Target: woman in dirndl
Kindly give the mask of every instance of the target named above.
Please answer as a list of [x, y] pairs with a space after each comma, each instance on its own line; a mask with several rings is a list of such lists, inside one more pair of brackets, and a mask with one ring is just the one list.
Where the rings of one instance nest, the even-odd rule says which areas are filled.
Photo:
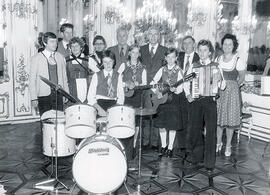
[[223, 130], [226, 129], [226, 135], [227, 139], [226, 141], [225, 156], [231, 156], [232, 151], [231, 148], [232, 147], [231, 142], [233, 136], [234, 130], [240, 127], [241, 119], [240, 121], [241, 107], [241, 103], [240, 92], [239, 88], [244, 80], [245, 69], [245, 65], [238, 56], [236, 52], [238, 46], [238, 42], [235, 35], [230, 34], [226, 34], [222, 39], [221, 43], [222, 43], [223, 54], [217, 58], [217, 62], [219, 63], [219, 67], [222, 73], [223, 79], [225, 80], [226, 86], [225, 90], [220, 91], [220, 97], [217, 101], [217, 126], [218, 124], [217, 133], [217, 143], [216, 152], [220, 152], [223, 145], [222, 140]]
[[[182, 129], [182, 124], [181, 115], [180, 107], [179, 94], [183, 91], [183, 87], [181, 85], [176, 87], [170, 87], [171, 95], [171, 101], [167, 102], [164, 104], [159, 105], [157, 112], [157, 116], [154, 121], [154, 126], [160, 129], [159, 130], [161, 141], [160, 156], [166, 155], [169, 158], [173, 156], [173, 146], [176, 134], [176, 130]], [[169, 48], [165, 54], [165, 61], [166, 65], [159, 69], [159, 70], [154, 77], [152, 82], [149, 84], [153, 84], [162, 83], [167, 84], [171, 86], [183, 78], [183, 74], [180, 68], [177, 63], [178, 51], [174, 48]], [[167, 133], [168, 135], [168, 145], [167, 142]]]

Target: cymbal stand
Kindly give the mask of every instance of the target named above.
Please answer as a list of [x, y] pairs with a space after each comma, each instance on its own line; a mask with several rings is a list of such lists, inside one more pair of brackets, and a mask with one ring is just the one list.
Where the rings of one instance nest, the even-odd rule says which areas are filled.
[[[69, 189], [64, 183], [59, 180], [58, 175], [58, 128], [58, 90], [60, 89], [60, 85], [55, 88], [55, 106], [56, 112], [55, 117], [55, 128], [54, 126], [55, 134], [55, 148], [54, 146], [55, 152], [55, 165], [54, 164], [52, 160], [52, 172], [50, 177], [53, 175], [53, 166], [55, 166], [54, 176], [55, 176], [54, 178], [43, 181], [35, 184], [34, 187], [40, 189], [48, 191], [52, 191], [56, 190], [57, 192], [57, 186], [61, 186], [67, 190], [69, 191]], [[54, 185], [50, 186], [44, 186], [42, 185], [47, 184], [50, 183], [54, 183]], [[53, 146], [52, 147], [53, 149]], [[53, 157], [52, 158], [53, 160]]]

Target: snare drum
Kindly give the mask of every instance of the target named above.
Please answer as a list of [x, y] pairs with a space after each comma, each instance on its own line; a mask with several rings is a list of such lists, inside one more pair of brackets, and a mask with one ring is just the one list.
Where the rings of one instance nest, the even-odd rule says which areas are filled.
[[65, 110], [66, 122], [66, 127], [65, 132], [69, 137], [76, 138], [86, 138], [91, 136], [95, 134], [96, 132], [96, 109], [93, 107], [89, 105], [82, 104], [78, 104], [69, 107]]
[[[64, 131], [65, 129], [65, 119], [61, 118], [57, 120], [57, 148], [58, 152], [57, 156], [61, 157], [64, 156], [68, 156], [74, 154], [76, 150], [76, 140], [66, 136]], [[55, 149], [56, 151], [56, 141], [55, 134], [56, 134], [55, 130], [56, 120], [54, 119], [49, 119], [42, 121], [43, 141], [43, 154], [47, 156], [56, 156]]]
[[135, 110], [132, 108], [128, 106], [115, 106], [108, 109], [108, 116], [107, 133], [111, 136], [117, 138], [127, 138], [133, 136], [135, 133]]
[[116, 190], [121, 186], [125, 179], [127, 172], [127, 164], [124, 149], [120, 141], [112, 137], [103, 134], [99, 134], [85, 139], [79, 144], [77, 152], [74, 157], [72, 168], [73, 177], [78, 186], [87, 193], [102, 194], [108, 193], [112, 192]]

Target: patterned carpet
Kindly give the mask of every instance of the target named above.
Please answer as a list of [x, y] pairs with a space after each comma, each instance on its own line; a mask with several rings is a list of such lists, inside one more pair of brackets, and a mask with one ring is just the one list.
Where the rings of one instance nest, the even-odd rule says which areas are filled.
[[[140, 194], [192, 194], [213, 195], [270, 195], [270, 146], [264, 150], [267, 143], [252, 139], [249, 143], [243, 135], [239, 144], [234, 141], [233, 154], [230, 158], [225, 157], [224, 154], [217, 157], [216, 168], [213, 173], [209, 175], [203, 167], [197, 171], [185, 169], [182, 162], [176, 153], [173, 158], [159, 158], [156, 152], [150, 150], [144, 151], [142, 161], [142, 172], [143, 176], [140, 181], [141, 187]], [[8, 194], [28, 195], [31, 194], [43, 195], [48, 194], [86, 194], [76, 186], [72, 179], [72, 172], [71, 168], [73, 157], [62, 157], [59, 161], [59, 179], [71, 189], [68, 191], [59, 187], [57, 192], [42, 190], [33, 188], [34, 184], [48, 178], [51, 172], [50, 158], [45, 157], [42, 153], [42, 139], [40, 127], [40, 123], [35, 123], [12, 125], [0, 125], [0, 184], [3, 185]], [[130, 171], [127, 176], [126, 187], [123, 184], [115, 194], [139, 194], [136, 191], [136, 171]], [[135, 158], [134, 165], [137, 162]]]

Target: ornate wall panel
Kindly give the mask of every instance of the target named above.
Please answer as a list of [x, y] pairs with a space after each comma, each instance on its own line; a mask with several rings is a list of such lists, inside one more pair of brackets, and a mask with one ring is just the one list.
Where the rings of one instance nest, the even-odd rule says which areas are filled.
[[38, 0], [1, 0], [1, 7], [0, 16], [3, 22], [1, 32], [5, 36], [0, 36], [0, 49], [3, 45], [4, 51], [4, 76], [0, 78], [0, 121], [19, 120], [34, 118], [36, 117], [32, 112], [30, 100], [29, 87], [30, 58], [36, 53], [35, 42], [37, 38], [38, 31], [37, 12]]

